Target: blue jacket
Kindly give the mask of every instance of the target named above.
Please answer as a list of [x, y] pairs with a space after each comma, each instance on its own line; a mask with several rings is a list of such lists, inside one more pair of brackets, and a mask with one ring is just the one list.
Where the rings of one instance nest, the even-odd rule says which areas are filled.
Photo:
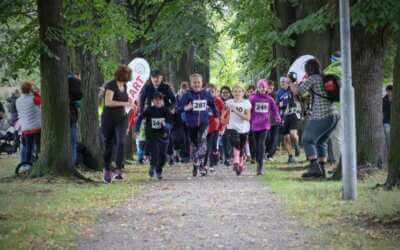
[[[214, 99], [210, 93], [206, 90], [202, 90], [199, 92], [194, 92], [192, 89], [183, 95], [178, 105], [177, 112], [183, 113], [185, 118], [184, 120], [185, 124], [189, 127], [198, 127], [204, 124], [208, 124], [209, 112], [210, 110], [214, 117], [218, 117], [218, 112], [216, 108], [214, 103]], [[184, 107], [190, 103], [192, 103], [194, 109], [190, 111], [184, 111]]]

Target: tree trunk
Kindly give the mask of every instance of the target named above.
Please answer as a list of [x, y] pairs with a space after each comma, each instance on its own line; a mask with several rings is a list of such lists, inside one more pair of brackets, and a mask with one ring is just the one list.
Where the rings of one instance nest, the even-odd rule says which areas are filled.
[[69, 104], [67, 79], [66, 75], [67, 71], [67, 63], [66, 48], [62, 37], [64, 25], [63, 18], [63, 0], [38, 0], [38, 13], [40, 28], [40, 39], [43, 44], [49, 50], [41, 50], [40, 59], [42, 107], [42, 149], [39, 161], [33, 169], [32, 176], [39, 176], [44, 175], [67, 176], [72, 175], [72, 161], [70, 135]]
[[90, 164], [89, 168], [98, 170], [102, 170], [102, 153], [100, 139], [100, 134], [98, 110], [98, 99], [99, 87], [103, 82], [102, 76], [98, 67], [97, 58], [89, 52], [82, 52], [80, 56], [82, 65], [81, 71], [83, 99], [82, 98], [79, 121], [79, 133], [80, 141], [88, 150], [92, 156], [94, 161], [87, 164]]
[[368, 163], [377, 166], [382, 166], [384, 148], [384, 142], [382, 108], [383, 67], [384, 51], [384, 34], [382, 29], [376, 31], [374, 34], [366, 33], [364, 27], [357, 26], [352, 29], [352, 48], [353, 82], [355, 89], [356, 115], [357, 143], [357, 151], [358, 165], [364, 165]]
[[385, 189], [391, 189], [396, 186], [400, 186], [400, 145], [397, 141], [400, 137], [400, 74], [400, 34], [398, 34], [397, 43], [397, 51], [395, 60], [394, 71], [394, 81], [393, 96], [391, 106], [391, 125], [390, 146], [388, 164], [388, 176], [385, 185]]

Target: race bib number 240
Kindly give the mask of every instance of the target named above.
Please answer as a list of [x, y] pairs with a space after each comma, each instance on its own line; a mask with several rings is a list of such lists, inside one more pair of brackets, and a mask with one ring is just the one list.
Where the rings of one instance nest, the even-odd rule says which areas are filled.
[[257, 102], [255, 105], [255, 112], [262, 113], [267, 113], [268, 111], [268, 107], [269, 109], [268, 103], [264, 102]]

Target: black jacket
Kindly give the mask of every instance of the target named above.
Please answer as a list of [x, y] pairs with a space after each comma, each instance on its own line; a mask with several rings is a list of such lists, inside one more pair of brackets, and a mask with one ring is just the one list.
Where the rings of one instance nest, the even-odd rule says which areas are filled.
[[383, 99], [383, 123], [387, 123], [390, 124], [391, 116], [391, 101], [390, 101], [388, 96], [386, 95]]
[[164, 95], [164, 107], [165, 107], [169, 109], [174, 108], [176, 103], [176, 99], [174, 94], [168, 84], [162, 83], [161, 84], [156, 90], [153, 85], [150, 81], [146, 83], [142, 90], [140, 94], [140, 112], [143, 112], [145, 109], [145, 107], [151, 107], [152, 98], [153, 94], [157, 91]]
[[82, 99], [83, 95], [81, 89], [81, 81], [78, 79], [74, 77], [68, 77], [69, 92], [70, 108], [70, 122], [75, 124], [78, 120], [78, 115], [79, 101]]

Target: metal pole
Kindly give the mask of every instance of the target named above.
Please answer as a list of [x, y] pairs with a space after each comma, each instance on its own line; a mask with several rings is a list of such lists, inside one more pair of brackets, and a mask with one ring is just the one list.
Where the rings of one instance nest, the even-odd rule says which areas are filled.
[[355, 116], [355, 112], [354, 89], [352, 85], [351, 56], [350, 7], [349, 0], [340, 0], [340, 21], [341, 43], [342, 73], [341, 102], [341, 118], [343, 133], [343, 142], [341, 146], [342, 164], [343, 188], [343, 200], [355, 200], [357, 196], [357, 162], [356, 139]]

